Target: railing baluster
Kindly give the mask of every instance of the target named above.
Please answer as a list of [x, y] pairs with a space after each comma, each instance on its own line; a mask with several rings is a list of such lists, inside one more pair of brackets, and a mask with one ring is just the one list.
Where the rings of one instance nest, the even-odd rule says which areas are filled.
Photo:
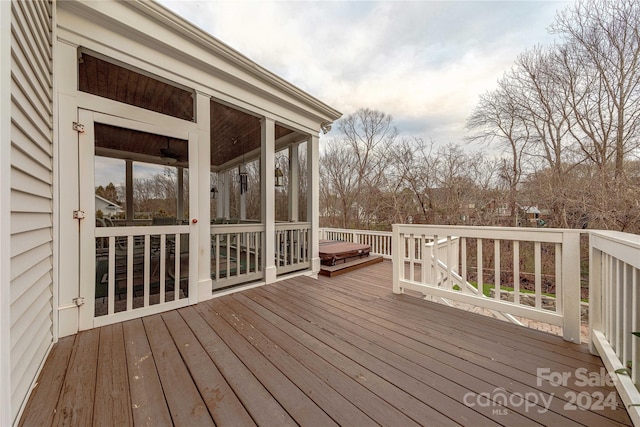
[[494, 298], [501, 301], [501, 285], [500, 281], [501, 277], [501, 262], [500, 258], [501, 254], [500, 247], [500, 240], [494, 238]]
[[477, 286], [479, 291], [478, 295], [484, 296], [483, 287], [483, 244], [482, 239], [478, 238], [477, 241]]
[[127, 239], [127, 281], [126, 279], [127, 287], [126, 293], [127, 297], [126, 306], [127, 311], [132, 310], [133, 306], [133, 276], [134, 272], [133, 268], [133, 264], [134, 256], [133, 258], [134, 236], [129, 235]]
[[447, 268], [447, 289], [452, 291], [453, 287], [453, 282], [452, 284], [453, 276], [454, 250], [452, 243], [452, 237], [447, 235], [447, 264], [446, 262]]
[[518, 240], [513, 240], [513, 276], [514, 298], [514, 304], [520, 304], [520, 259], [519, 248], [520, 248]]
[[632, 312], [631, 312], [633, 303], [632, 298], [632, 276], [633, 274], [631, 266], [625, 263], [623, 273], [623, 280], [621, 284], [622, 288], [622, 301], [623, 305], [622, 316], [622, 327], [620, 332], [622, 335], [621, 339], [623, 344], [621, 353], [622, 355], [621, 360], [625, 361], [628, 360], [632, 360], [631, 355], [631, 346], [633, 337], [631, 332], [635, 331], [632, 328]]
[[150, 268], [151, 254], [150, 235], [144, 235], [144, 273], [143, 296], [143, 307], [149, 307], [150, 283]]
[[179, 292], [179, 285], [181, 274], [181, 235], [177, 233], [174, 236], [174, 254], [175, 252], [174, 259], [174, 297], [173, 301], [177, 301], [179, 295], [178, 290]]
[[165, 303], [166, 276], [166, 234], [162, 233], [160, 239], [160, 286], [159, 293], [160, 304]]
[[535, 307], [539, 309], [542, 307], [542, 299], [541, 270], [541, 243], [537, 240], [534, 244], [534, 261], [535, 269], [534, 273], [535, 281]]
[[563, 314], [562, 311], [563, 304], [562, 263], [562, 257], [561, 253], [562, 249], [562, 245], [559, 243], [555, 243], [555, 277], [554, 282], [555, 286], [556, 312]]
[[461, 289], [464, 294], [468, 293], [470, 289], [467, 289], [466, 283], [468, 282], [467, 271], [467, 241], [466, 237], [460, 238], [461, 252], [461, 276], [462, 280]]
[[114, 314], [115, 304], [115, 290], [117, 281], [116, 280], [116, 266], [115, 245], [115, 241], [116, 237], [110, 235], [108, 242], [108, 299], [108, 314], [110, 315]]
[[410, 261], [409, 265], [410, 265], [409, 278], [410, 282], [415, 280], [414, 274], [415, 258], [415, 251], [416, 253], [415, 245], [416, 245], [414, 236], [412, 233], [409, 238]]
[[[640, 316], [637, 311], [640, 311], [640, 270], [637, 268], [633, 268], [632, 272], [631, 283], [631, 332], [636, 332], [640, 331]], [[637, 366], [640, 359], [640, 337], [632, 336], [628, 338], [631, 340], [631, 351], [630, 360], [635, 361]], [[638, 386], [640, 378], [640, 369], [632, 369], [632, 382]]]

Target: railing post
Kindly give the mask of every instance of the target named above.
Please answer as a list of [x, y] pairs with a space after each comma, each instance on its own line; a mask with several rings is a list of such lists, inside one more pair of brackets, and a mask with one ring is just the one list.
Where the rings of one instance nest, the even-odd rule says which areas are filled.
[[402, 255], [404, 251], [402, 247], [403, 242], [401, 241], [398, 224], [392, 224], [392, 245], [393, 249], [392, 254], [393, 283], [393, 291], [396, 295], [402, 293], [400, 285], [401, 272], [404, 267], [403, 262]]
[[594, 342], [593, 333], [594, 330], [603, 331], [602, 312], [602, 252], [593, 246], [593, 237], [591, 233], [589, 235], [589, 336], [590, 340], [589, 349], [592, 354], [598, 355], [597, 349]]
[[562, 291], [563, 339], [579, 344], [581, 341], [581, 327], [580, 304], [581, 299], [580, 284], [580, 235], [578, 232], [569, 231], [563, 232], [562, 255], [562, 276], [561, 281]]

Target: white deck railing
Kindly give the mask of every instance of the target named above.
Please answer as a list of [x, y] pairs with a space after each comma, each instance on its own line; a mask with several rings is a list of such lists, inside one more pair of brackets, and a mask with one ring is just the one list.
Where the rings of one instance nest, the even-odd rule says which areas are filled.
[[211, 255], [212, 259], [211, 272], [214, 290], [243, 283], [260, 280], [264, 278], [262, 266], [262, 247], [264, 240], [265, 225], [261, 224], [224, 224], [224, 225], [211, 225]]
[[640, 331], [640, 246], [640, 236], [624, 233], [605, 231], [591, 231], [590, 236], [590, 276], [589, 287], [590, 313], [589, 322], [592, 352], [596, 352], [602, 359], [609, 372], [618, 372], [616, 385], [623, 401], [635, 425], [640, 425], [640, 407], [631, 405], [640, 405], [639, 383], [640, 375], [640, 338], [631, 333]]
[[276, 223], [275, 228], [275, 251], [277, 274], [283, 274], [310, 268], [311, 264], [309, 249], [311, 224], [307, 222], [294, 222], [292, 223]]
[[392, 258], [392, 232], [373, 231], [329, 228], [321, 228], [319, 231], [319, 238], [322, 240], [332, 240], [366, 244], [370, 246], [370, 253], [373, 255], [380, 255], [387, 260]]
[[[580, 310], [579, 231], [569, 230], [447, 226], [394, 225], [393, 272], [394, 292], [402, 293], [406, 290], [418, 291], [422, 294], [470, 304], [499, 312], [562, 326], [564, 339], [580, 343]], [[554, 307], [543, 306], [542, 281], [550, 275], [543, 275], [543, 257], [547, 273], [550, 269], [554, 278], [556, 303]], [[525, 275], [532, 278], [534, 288], [526, 293], [521, 288], [521, 280]], [[482, 293], [485, 283], [493, 287], [493, 296], [489, 297]], [[532, 294], [533, 298], [532, 306], [524, 303]], [[509, 288], [510, 297], [503, 290], [504, 286]], [[509, 258], [509, 265], [503, 265], [505, 258]], [[533, 271], [520, 271], [525, 266]], [[505, 276], [503, 270], [509, 270], [509, 277]], [[438, 245], [429, 245], [434, 241], [439, 241]], [[475, 282], [477, 286], [471, 286], [470, 282]], [[526, 253], [530, 259], [523, 259]]]

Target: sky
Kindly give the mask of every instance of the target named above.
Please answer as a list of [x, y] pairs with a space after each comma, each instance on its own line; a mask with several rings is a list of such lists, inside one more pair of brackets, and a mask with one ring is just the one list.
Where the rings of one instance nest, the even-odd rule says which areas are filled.
[[[571, 3], [566, 1], [397, 1], [372, 2], [366, 1], [231, 1], [159, 0], [162, 4], [272, 72], [347, 115], [361, 108], [375, 109], [390, 115], [402, 136], [423, 138], [441, 146], [451, 143], [465, 144], [466, 122], [481, 94], [494, 89], [497, 81], [512, 65], [518, 55], [535, 46], [551, 44], [557, 37], [548, 33], [557, 12]], [[337, 137], [336, 126], [325, 138]]]

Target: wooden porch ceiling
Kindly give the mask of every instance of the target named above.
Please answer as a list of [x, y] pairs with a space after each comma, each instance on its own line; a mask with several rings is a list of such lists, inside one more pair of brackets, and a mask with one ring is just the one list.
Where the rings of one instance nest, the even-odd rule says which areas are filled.
[[[51, 352], [19, 425], [214, 425], [430, 425], [485, 426], [489, 425], [608, 426], [632, 425], [623, 407], [588, 410], [566, 410], [571, 396], [581, 392], [607, 396], [615, 390], [606, 386], [581, 387], [573, 377], [564, 386], [554, 386], [547, 381], [537, 384], [537, 368], [549, 368], [551, 372], [574, 372], [579, 366], [596, 373], [602, 366], [600, 359], [589, 354], [586, 347], [567, 343], [559, 337], [411, 297], [391, 294], [391, 264], [387, 262], [334, 278], [313, 279], [302, 277], [216, 299], [179, 310], [88, 331], [60, 340]], [[477, 395], [506, 396], [507, 406], [494, 406]], [[552, 402], [546, 411], [541, 399]], [[518, 396], [528, 396], [527, 406]]]
[[[126, 68], [110, 60], [83, 53], [79, 63], [79, 90], [85, 92], [193, 122], [195, 116], [194, 101], [194, 91], [180, 87], [152, 76]], [[214, 168], [231, 162], [259, 149], [261, 144], [261, 130], [259, 118], [213, 100], [210, 102], [211, 164]], [[126, 158], [126, 153], [130, 153], [157, 158], [159, 163], [166, 162], [160, 158], [172, 157], [183, 166], [187, 166], [188, 152], [188, 144], [180, 143], [155, 135], [145, 134], [109, 126], [102, 126], [96, 136], [100, 143], [97, 147], [102, 149], [102, 155]], [[275, 141], [295, 132], [277, 123], [275, 129]]]

